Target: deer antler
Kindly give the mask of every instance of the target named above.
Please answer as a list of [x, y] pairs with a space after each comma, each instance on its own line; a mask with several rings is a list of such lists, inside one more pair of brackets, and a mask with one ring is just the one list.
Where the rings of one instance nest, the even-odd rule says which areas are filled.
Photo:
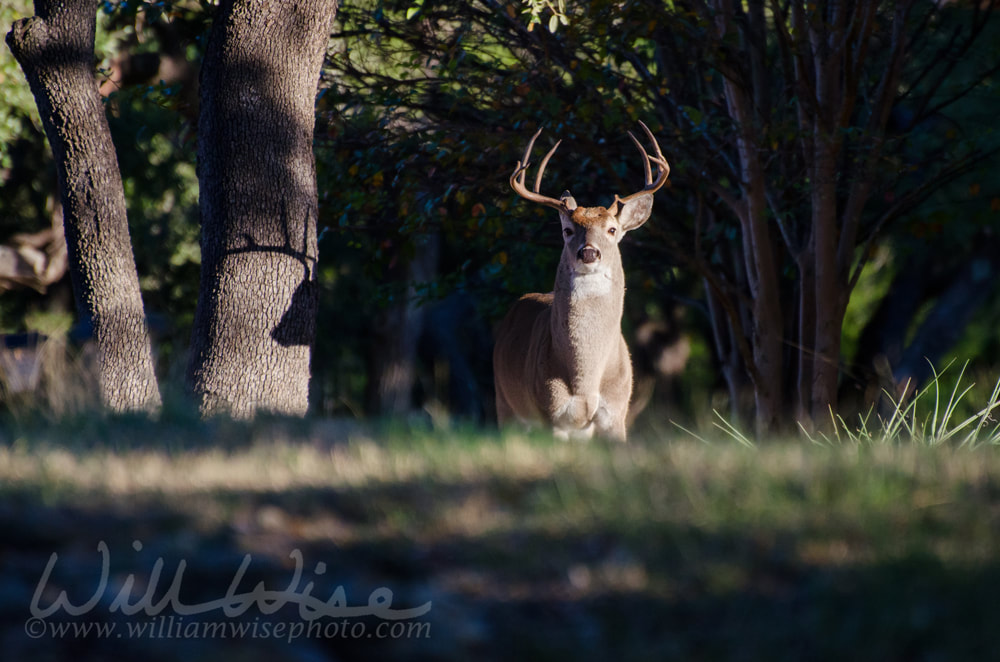
[[[547, 164], [561, 143], [560, 139], [545, 156], [541, 162], [534, 183], [533, 191], [529, 191], [525, 186], [526, 171], [530, 166], [529, 158], [536, 140], [542, 131], [541, 127], [530, 140], [522, 158], [517, 165], [509, 180], [512, 188], [522, 198], [561, 210], [567, 210], [571, 209], [568, 201], [573, 198], [556, 199], [540, 194], [539, 190], [543, 174]], [[647, 164], [647, 172], [649, 168]]]
[[[654, 136], [645, 123], [639, 121], [640, 125], [653, 146], [656, 156], [649, 155], [637, 138], [629, 130], [628, 135], [642, 155], [646, 186], [641, 190], [623, 198], [616, 195], [616, 203], [624, 203], [641, 195], [655, 193], [666, 181], [670, 172], [670, 168]], [[658, 164], [657, 177], [653, 182], [650, 163]]]

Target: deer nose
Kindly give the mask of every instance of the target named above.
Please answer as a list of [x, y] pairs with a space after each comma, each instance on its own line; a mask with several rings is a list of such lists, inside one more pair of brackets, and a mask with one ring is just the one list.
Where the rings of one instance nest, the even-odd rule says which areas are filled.
[[578, 251], [577, 258], [587, 265], [598, 261], [601, 259], [601, 254], [598, 249], [590, 245], [585, 245]]

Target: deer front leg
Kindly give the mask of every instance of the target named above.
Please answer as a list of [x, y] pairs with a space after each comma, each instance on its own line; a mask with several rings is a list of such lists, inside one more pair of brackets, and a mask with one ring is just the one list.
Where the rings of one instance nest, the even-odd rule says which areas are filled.
[[616, 441], [625, 442], [627, 438], [626, 423], [627, 411], [620, 407], [616, 408], [602, 398], [593, 419], [593, 423], [596, 429], [596, 433], [601, 436]]
[[632, 368], [625, 339], [620, 337], [618, 354], [604, 373], [600, 389], [601, 395], [599, 405], [594, 417], [594, 422], [597, 434], [611, 440], [625, 442], [627, 438], [627, 420], [632, 388]]
[[554, 378], [546, 381], [547, 400], [545, 410], [548, 414], [556, 435], [561, 438], [576, 438], [582, 436], [589, 438], [593, 433], [593, 427], [592, 422], [600, 403], [600, 395], [596, 392], [583, 395], [572, 394], [566, 382], [560, 379]]

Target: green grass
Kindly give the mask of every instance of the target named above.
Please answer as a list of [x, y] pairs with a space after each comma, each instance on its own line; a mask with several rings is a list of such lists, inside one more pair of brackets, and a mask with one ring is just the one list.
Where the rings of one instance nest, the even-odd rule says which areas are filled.
[[[868, 445], [910, 443], [932, 446], [949, 443], [961, 447], [1000, 444], [1000, 424], [993, 413], [1000, 405], [1000, 379], [996, 382], [984, 403], [976, 403], [970, 394], [980, 395], [976, 382], [965, 382], [968, 361], [956, 374], [948, 374], [955, 361], [939, 371], [931, 365], [932, 379], [918, 391], [908, 382], [899, 386], [899, 394], [884, 392], [882, 402], [874, 405], [851, 422], [831, 411], [828, 431], [811, 432], [800, 425], [803, 436], [814, 443], [827, 444], [851, 443]], [[724, 421], [718, 426], [744, 443], [749, 442], [738, 432]]]
[[[708, 444], [684, 434], [635, 439], [627, 445], [557, 443], [548, 437], [463, 431], [439, 433], [402, 427], [367, 428], [345, 423], [158, 423], [105, 419], [70, 428], [36, 427], [5, 433], [0, 448], [0, 516], [9, 542], [0, 543], [0, 591], [7, 659], [271, 659], [387, 659], [582, 660], [982, 659], [998, 647], [1000, 566], [1000, 453], [988, 443], [961, 445], [957, 435], [937, 445], [894, 440], [881, 443], [788, 441], [747, 446], [727, 436]], [[308, 575], [320, 597], [343, 585], [352, 604], [363, 604], [374, 587], [391, 587], [398, 608], [433, 601], [429, 640], [171, 641], [27, 640], [22, 633], [32, 592], [50, 552], [61, 553], [52, 584], [85, 597], [99, 572], [98, 540], [111, 548], [112, 572], [146, 578], [156, 557], [165, 558], [167, 576], [182, 558], [189, 569], [183, 595], [191, 602], [223, 596], [244, 552], [253, 554], [252, 577], [277, 589], [288, 585], [291, 549], [302, 550], [307, 574], [322, 560], [330, 568], [321, 576]]]

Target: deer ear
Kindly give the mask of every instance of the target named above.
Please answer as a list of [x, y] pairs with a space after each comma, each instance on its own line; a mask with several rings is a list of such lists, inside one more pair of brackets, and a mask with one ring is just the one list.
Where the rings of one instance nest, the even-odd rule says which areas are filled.
[[578, 205], [568, 190], [562, 193], [560, 197], [560, 202], [564, 205], [559, 211], [560, 218], [563, 223], [572, 223], [572, 214]]
[[626, 201], [622, 201], [617, 195], [614, 203], [617, 208], [617, 216], [623, 231], [630, 231], [639, 227], [645, 223], [650, 216], [653, 202], [653, 194], [646, 194], [632, 197]]

